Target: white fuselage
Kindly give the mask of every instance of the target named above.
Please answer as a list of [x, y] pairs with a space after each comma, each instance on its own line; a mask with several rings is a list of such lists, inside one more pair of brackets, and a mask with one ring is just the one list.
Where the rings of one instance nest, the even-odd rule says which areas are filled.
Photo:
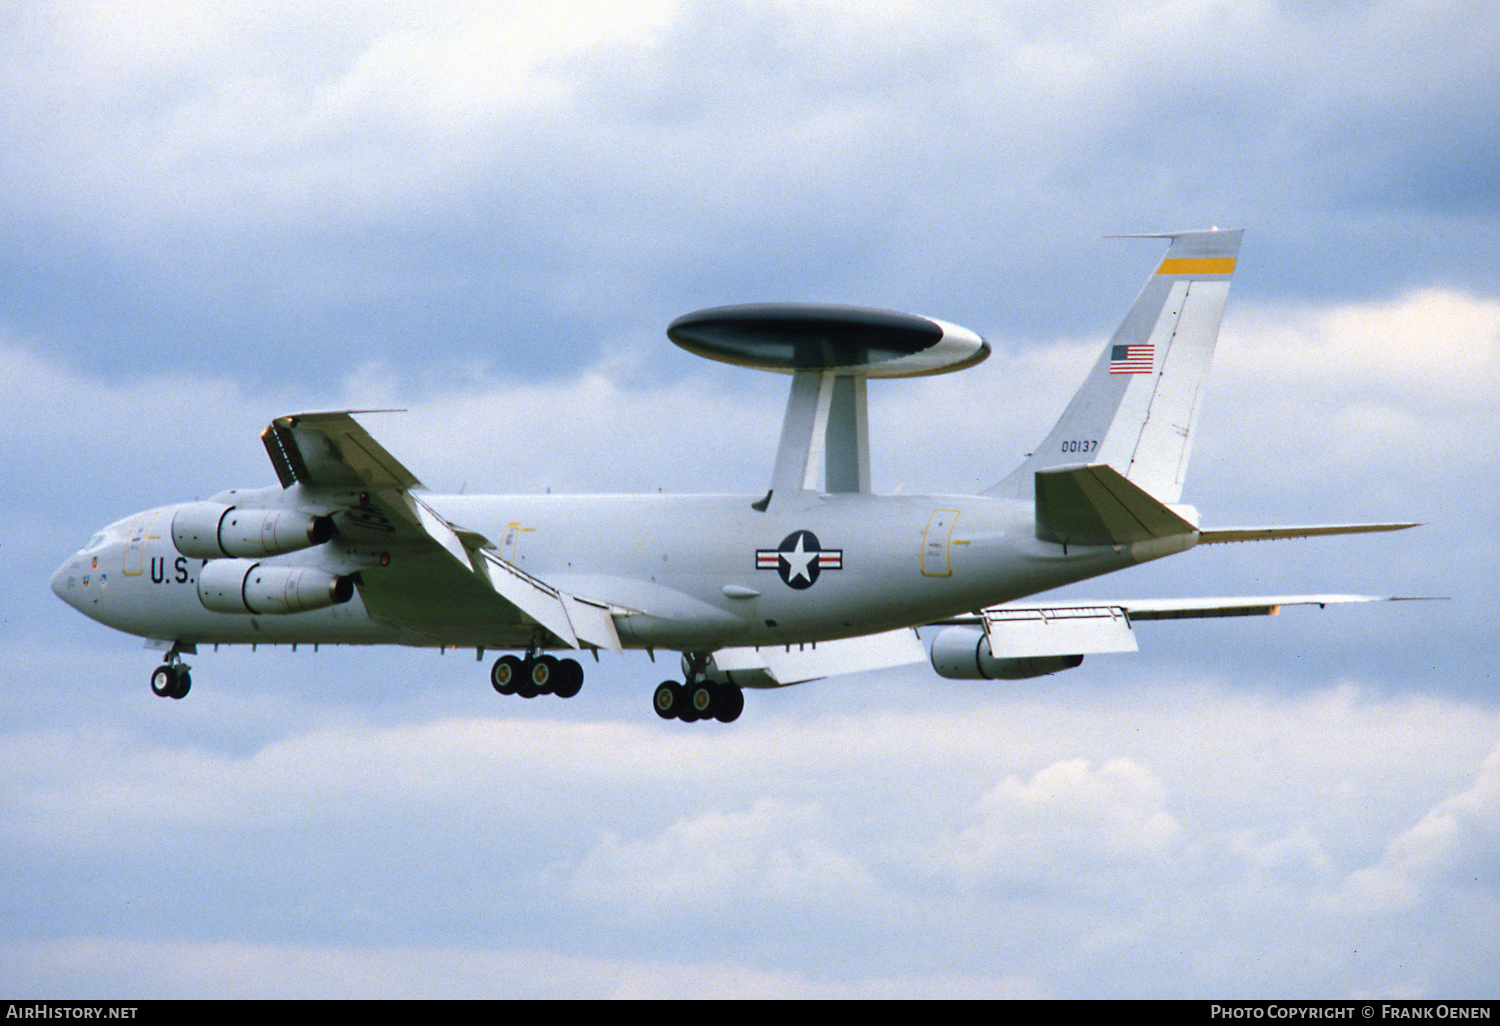
[[[1037, 540], [1031, 503], [981, 496], [885, 496], [815, 493], [761, 513], [749, 495], [420, 496], [446, 520], [484, 536], [501, 559], [573, 596], [611, 605], [622, 645], [708, 653], [724, 646], [792, 644], [868, 634], [931, 621], [1043, 591], [1191, 547], [1196, 534], [1161, 543], [1069, 548]], [[196, 586], [204, 562], [179, 553], [169, 528], [177, 507], [171, 505], [126, 518], [106, 529], [58, 570], [51, 585], [62, 599], [101, 623], [136, 635], [182, 643], [321, 643], [443, 645], [499, 649], [528, 647], [537, 628], [523, 617], [497, 618], [461, 600], [430, 594], [407, 613], [370, 614], [360, 593], [344, 605], [287, 615], [230, 614], [205, 609]], [[323, 544], [263, 561], [320, 566], [338, 574], [368, 563], [369, 543], [337, 537]], [[236, 502], [274, 506], [298, 500], [274, 488], [234, 494]]]

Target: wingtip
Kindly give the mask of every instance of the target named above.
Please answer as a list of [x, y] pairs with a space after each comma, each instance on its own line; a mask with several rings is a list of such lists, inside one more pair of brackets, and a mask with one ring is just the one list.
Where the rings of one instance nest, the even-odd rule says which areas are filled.
[[1208, 228], [1161, 232], [1108, 234], [1102, 237], [1110, 239], [1154, 238], [1176, 239], [1181, 237], [1218, 234], [1232, 232], [1242, 233], [1245, 229], [1226, 229], [1213, 226]]

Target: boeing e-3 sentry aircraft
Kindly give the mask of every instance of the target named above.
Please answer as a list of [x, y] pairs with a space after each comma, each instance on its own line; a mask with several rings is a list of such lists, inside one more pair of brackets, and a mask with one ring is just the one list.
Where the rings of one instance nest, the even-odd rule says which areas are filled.
[[[345, 411], [278, 416], [261, 435], [280, 484], [143, 511], [105, 528], [56, 572], [51, 588], [73, 608], [167, 653], [150, 680], [156, 695], [182, 699], [191, 685], [184, 656], [205, 644], [395, 644], [510, 652], [493, 663], [490, 682], [502, 694], [573, 696], [584, 682], [580, 662], [550, 652], [643, 649], [682, 652], [683, 680], [660, 683], [652, 702], [662, 718], [734, 720], [744, 707], [743, 687], [766, 687], [927, 660], [946, 677], [1019, 679], [1075, 667], [1090, 653], [1136, 650], [1132, 623], [1145, 619], [1268, 614], [1287, 604], [1374, 601], [1374, 596], [1331, 595], [1017, 604], [1027, 596], [1208, 544], [1402, 529], [1411, 523], [1204, 529], [1194, 507], [1179, 504], [1207, 376], [1237, 259], [1241, 231], [1165, 232], [1171, 246], [1050, 434], [1012, 473], [979, 495], [878, 495], [871, 492], [866, 389], [870, 379], [937, 374], [972, 366], [989, 356], [989, 344], [965, 327], [907, 314], [827, 305], [767, 304], [714, 308], [680, 317], [667, 330], [676, 344], [705, 357], [791, 375], [791, 388], [771, 482], [764, 495], [432, 495]], [[927, 648], [914, 628], [940, 626]]]

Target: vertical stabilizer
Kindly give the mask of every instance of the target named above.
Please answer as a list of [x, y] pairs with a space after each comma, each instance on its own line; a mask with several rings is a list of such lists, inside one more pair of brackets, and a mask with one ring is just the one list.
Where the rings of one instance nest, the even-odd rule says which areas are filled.
[[1029, 499], [1034, 496], [1035, 472], [1069, 464], [1107, 464], [1162, 503], [1179, 502], [1204, 391], [1243, 231], [1210, 230], [1146, 236], [1171, 239], [1171, 247], [1046, 440], [1018, 469], [989, 492]]

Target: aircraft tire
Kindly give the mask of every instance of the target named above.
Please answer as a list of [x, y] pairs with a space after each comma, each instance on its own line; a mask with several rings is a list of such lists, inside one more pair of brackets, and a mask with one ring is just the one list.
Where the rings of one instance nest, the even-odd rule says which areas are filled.
[[690, 723], [695, 722], [701, 718], [698, 712], [692, 704], [692, 695], [694, 689], [685, 684], [676, 685], [678, 698], [677, 713], [677, 718], [684, 723]]
[[491, 674], [491, 683], [496, 692], [503, 695], [510, 695], [515, 694], [523, 676], [523, 668], [521, 660], [511, 654], [499, 658], [492, 667]]
[[720, 689], [711, 683], [699, 683], [688, 690], [688, 705], [693, 721], [710, 719], [714, 717], [716, 707], [721, 704]]
[[713, 717], [722, 723], [732, 722], [738, 718], [744, 709], [744, 696], [743, 691], [740, 687], [730, 684], [719, 686], [713, 709]]
[[172, 689], [169, 694], [172, 699], [179, 700], [185, 697], [189, 693], [191, 686], [191, 677], [187, 667], [179, 665], [173, 668], [172, 679]]
[[557, 675], [552, 692], [559, 697], [565, 699], [570, 698], [577, 694], [584, 682], [584, 672], [582, 666], [575, 660], [568, 658], [557, 661]]
[[165, 698], [171, 696], [174, 689], [175, 680], [172, 665], [164, 664], [154, 670], [150, 679], [151, 690], [156, 696]]
[[543, 655], [530, 663], [528, 676], [535, 694], [551, 693], [556, 683], [558, 662], [554, 657]]
[[683, 702], [681, 691], [681, 686], [671, 681], [664, 681], [655, 691], [653, 697], [653, 707], [661, 719], [676, 719]]

